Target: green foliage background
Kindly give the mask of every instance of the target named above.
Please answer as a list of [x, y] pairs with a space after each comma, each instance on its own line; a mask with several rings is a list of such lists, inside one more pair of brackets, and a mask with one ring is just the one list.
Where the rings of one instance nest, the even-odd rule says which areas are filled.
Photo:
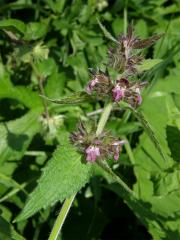
[[[0, 152], [0, 239], [6, 240], [37, 239], [47, 239], [59, 210], [64, 199], [79, 190], [79, 192], [65, 224], [59, 239], [153, 239], [157, 240], [166, 239], [175, 240], [180, 239], [180, 155], [179, 151], [180, 141], [180, 34], [180, 4], [178, 0], [171, 1], [161, 0], [116, 0], [112, 1], [98, 0], [90, 0], [86, 1], [78, 0], [26, 0], [10, 1], [0, 0]], [[103, 102], [86, 102], [79, 104], [65, 104], [57, 105], [40, 98], [39, 82], [43, 81], [45, 95], [50, 98], [59, 99], [69, 96], [75, 92], [83, 90], [89, 79], [88, 68], [100, 66], [107, 58], [106, 52], [111, 43], [104, 35], [98, 23], [97, 18], [115, 37], [124, 31], [124, 14], [127, 10], [128, 22], [133, 21], [137, 35], [144, 38], [156, 33], [165, 33], [164, 37], [148, 50], [144, 51], [148, 58], [164, 59], [158, 64], [141, 76], [150, 83], [143, 93], [143, 103], [140, 109], [151, 126], [166, 155], [167, 161], [163, 159], [143, 129], [141, 124], [135, 116], [129, 112], [117, 109], [112, 114], [107, 126], [117, 137], [127, 138], [129, 143], [125, 147], [121, 155], [121, 160], [116, 164], [108, 161], [114, 170], [138, 195], [139, 201], [135, 200], [124, 193], [123, 189], [116, 184], [111, 177], [96, 166], [81, 165], [80, 156], [68, 142], [68, 132], [74, 130], [79, 119], [87, 121], [91, 118], [96, 122], [99, 115], [88, 116], [87, 113], [103, 107]], [[44, 115], [45, 109], [44, 104], [48, 104], [49, 122]], [[11, 222], [19, 215], [16, 222]], [[145, 70], [151, 66], [144, 66]]]

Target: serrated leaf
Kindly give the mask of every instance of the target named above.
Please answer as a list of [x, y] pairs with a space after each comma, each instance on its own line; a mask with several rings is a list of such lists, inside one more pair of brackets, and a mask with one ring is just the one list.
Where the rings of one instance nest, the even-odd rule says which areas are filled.
[[29, 145], [34, 135], [39, 131], [40, 126], [39, 117], [40, 113], [41, 112], [33, 110], [35, 111], [31, 111], [20, 118], [12, 121], [6, 122], [0, 124], [0, 156], [1, 154], [0, 163], [1, 163], [8, 159], [9, 160], [17, 160], [21, 158]]
[[166, 160], [166, 157], [163, 150], [157, 137], [156, 136], [156, 135], [151, 126], [145, 118], [143, 114], [140, 112], [130, 107], [129, 109], [131, 109], [131, 110], [135, 116], [142, 125], [144, 129], [153, 143], [156, 148], [164, 160]]
[[8, 20], [4, 20], [0, 21], [0, 29], [5, 29], [14, 31], [19, 33], [24, 34], [26, 30], [26, 26], [22, 21], [15, 19], [6, 19]]
[[141, 62], [141, 64], [137, 65], [136, 66], [137, 70], [140, 72], [146, 71], [152, 68], [156, 65], [162, 62], [162, 59], [146, 59]]
[[40, 95], [42, 96], [41, 97], [45, 98], [47, 100], [57, 104], [77, 104], [91, 100], [92, 100], [92, 97], [85, 92], [76, 92], [76, 93], [68, 97], [60, 99], [52, 99], [45, 96]]
[[91, 175], [91, 164], [85, 164], [81, 163], [81, 155], [70, 145], [65, 145], [57, 148], [53, 155], [52, 159], [50, 159], [47, 165], [44, 169], [41, 177], [35, 190], [31, 193], [27, 202], [21, 214], [17, 217], [16, 221], [20, 221], [25, 219], [31, 216], [42, 208], [46, 208], [53, 205], [58, 201], [62, 201], [66, 198], [70, 197], [73, 194], [79, 191], [88, 181]]

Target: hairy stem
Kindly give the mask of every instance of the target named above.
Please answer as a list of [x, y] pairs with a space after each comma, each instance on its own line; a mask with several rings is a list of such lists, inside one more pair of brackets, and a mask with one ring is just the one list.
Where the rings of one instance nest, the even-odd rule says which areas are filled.
[[48, 239], [49, 240], [56, 240], [60, 232], [64, 222], [66, 218], [72, 204], [76, 194], [73, 195], [69, 198], [66, 199], [64, 203], [56, 220], [50, 235]]

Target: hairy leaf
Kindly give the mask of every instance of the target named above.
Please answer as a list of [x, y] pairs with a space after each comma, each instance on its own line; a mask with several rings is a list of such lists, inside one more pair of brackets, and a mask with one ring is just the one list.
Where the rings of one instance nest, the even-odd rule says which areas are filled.
[[42, 96], [42, 95], [40, 96], [48, 100], [49, 101], [50, 101], [57, 104], [77, 104], [91, 100], [92, 100], [92, 97], [85, 92], [76, 92], [76, 93], [68, 97], [60, 99], [55, 99], [47, 98], [46, 96]]
[[81, 163], [81, 155], [77, 153], [75, 149], [70, 145], [66, 145], [58, 147], [54, 153], [52, 159], [50, 159], [47, 165], [44, 169], [41, 177], [35, 190], [31, 193], [27, 202], [21, 214], [17, 217], [16, 222], [27, 218], [31, 216], [42, 208], [46, 208], [53, 205], [58, 201], [62, 201], [66, 198], [70, 197], [73, 194], [79, 191], [88, 181], [91, 175], [91, 165]]

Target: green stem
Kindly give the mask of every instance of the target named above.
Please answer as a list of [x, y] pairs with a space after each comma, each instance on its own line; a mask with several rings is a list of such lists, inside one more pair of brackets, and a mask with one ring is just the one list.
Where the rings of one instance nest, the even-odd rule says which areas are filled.
[[96, 134], [97, 136], [101, 134], [109, 117], [111, 111], [113, 106], [113, 103], [108, 103], [105, 107], [103, 111], [97, 127]]
[[135, 159], [130, 145], [128, 139], [124, 136], [122, 136], [125, 141], [126, 139], [126, 144], [124, 146], [129, 157], [131, 164], [134, 165], [135, 163]]
[[56, 220], [50, 235], [48, 239], [49, 240], [56, 240], [59, 234], [59, 233], [61, 230], [63, 224], [69, 211], [74, 199], [76, 194], [74, 194], [74, 195], [67, 199], [66, 199], [64, 203]]

